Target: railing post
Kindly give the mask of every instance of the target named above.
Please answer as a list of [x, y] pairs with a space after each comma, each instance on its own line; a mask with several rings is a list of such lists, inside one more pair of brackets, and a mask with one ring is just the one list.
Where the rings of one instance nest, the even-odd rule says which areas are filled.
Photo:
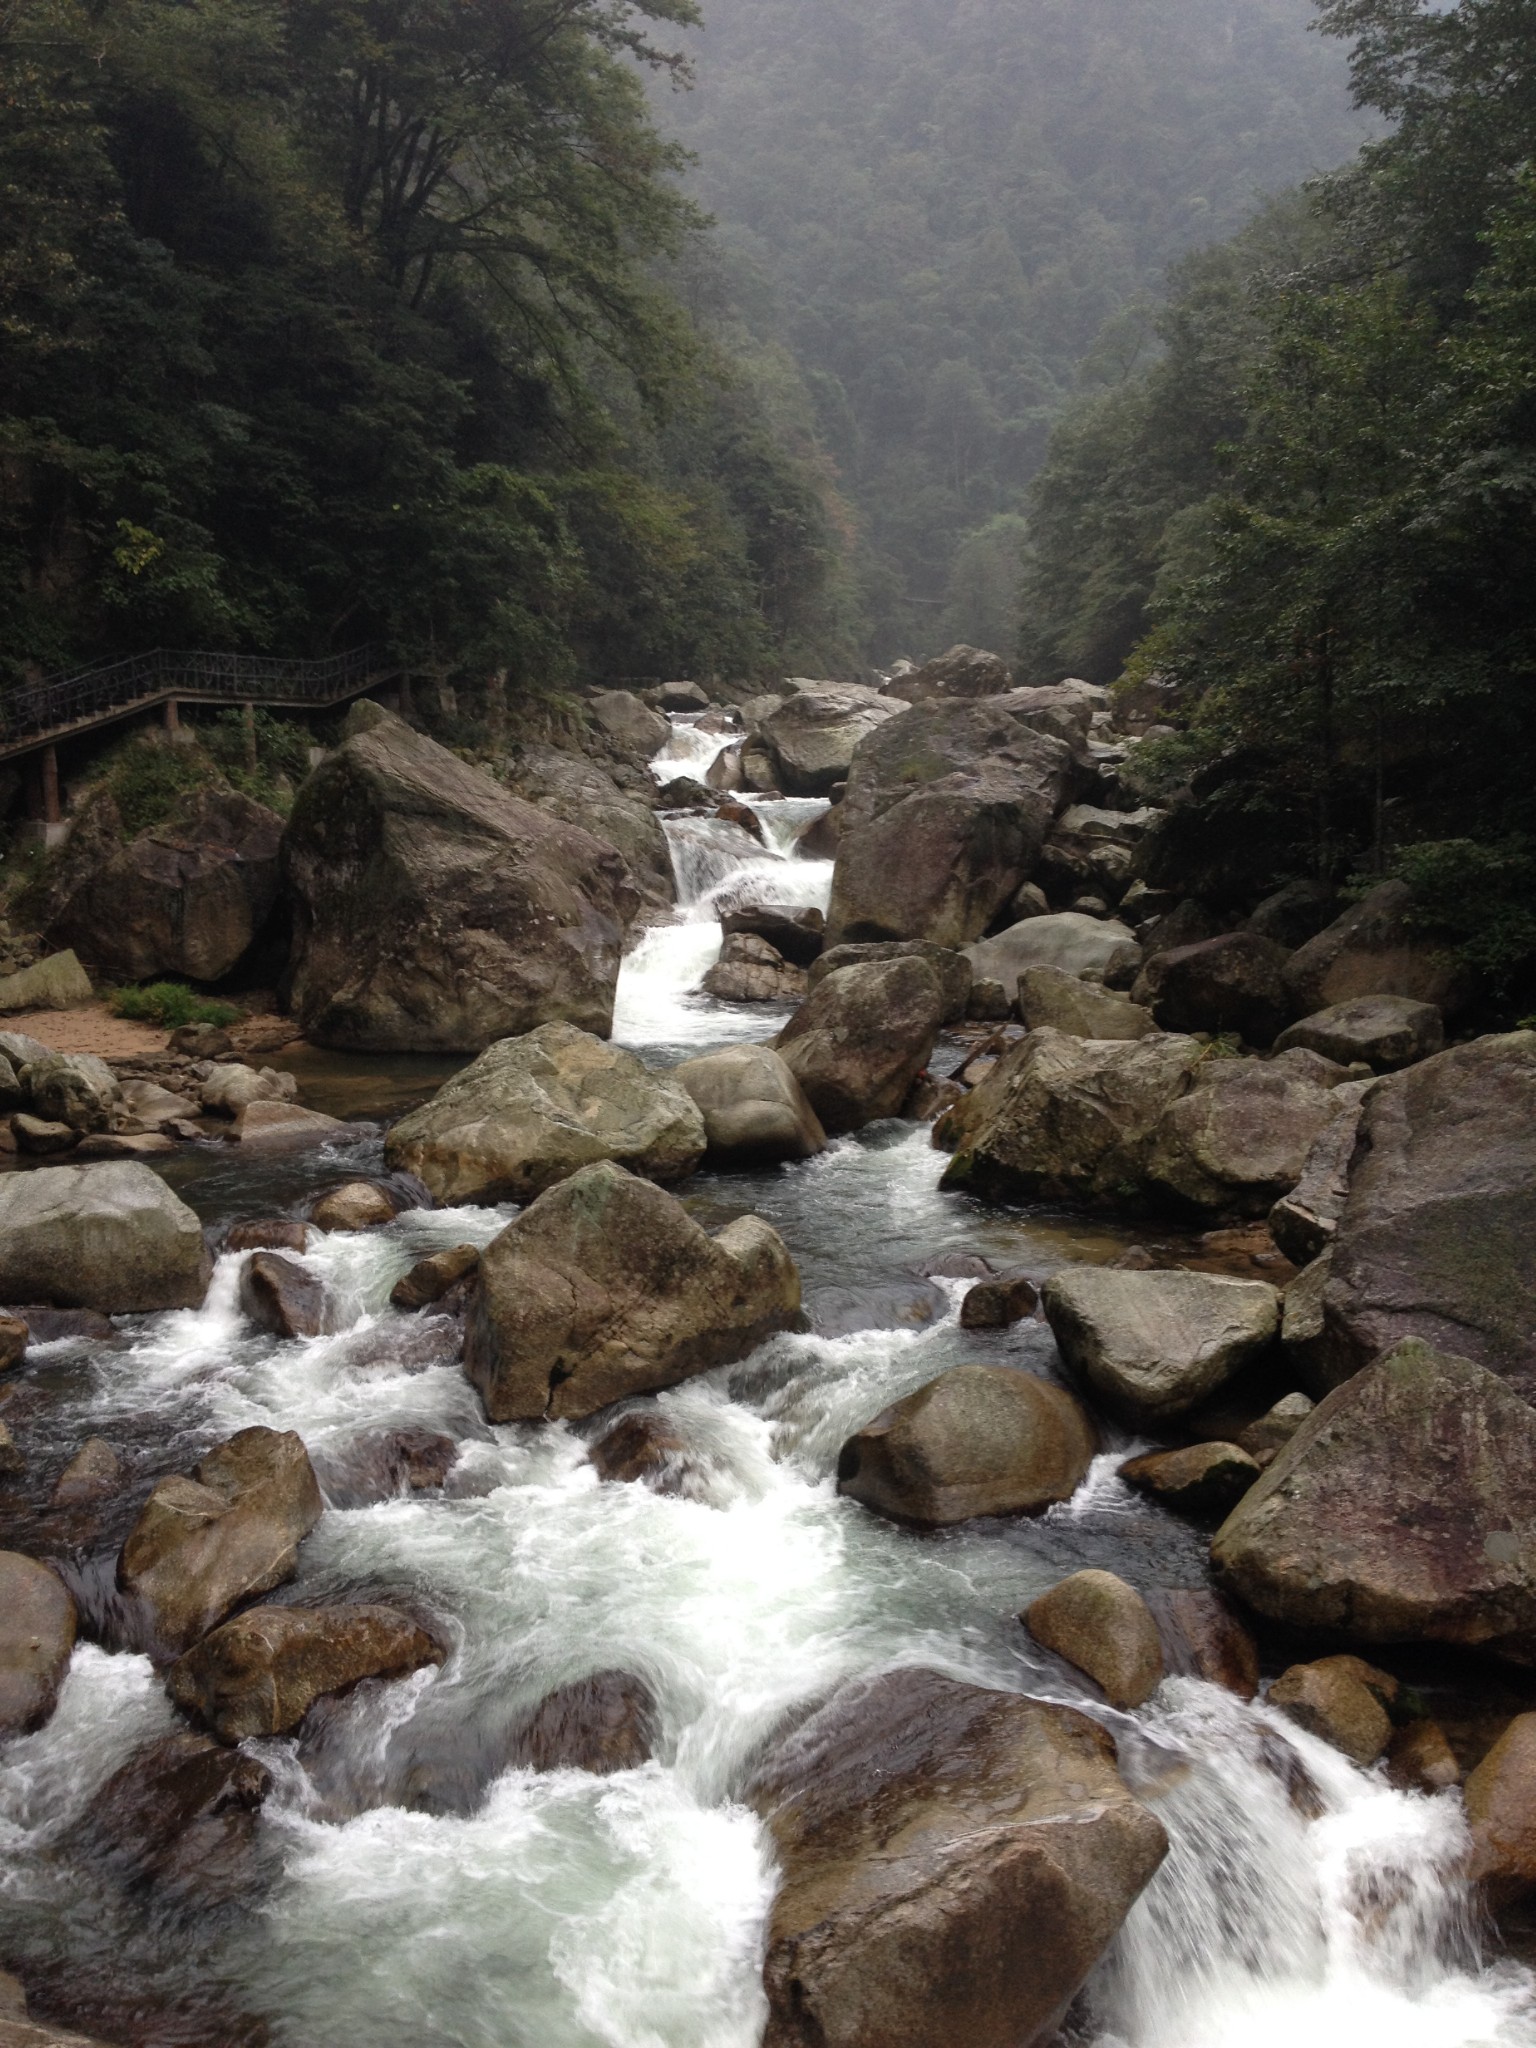
[[243, 707], [244, 762], [247, 773], [254, 775], [258, 767], [257, 732], [254, 701], [246, 701]]
[[62, 820], [57, 754], [55, 746], [49, 744], [42, 752], [40, 767], [43, 817], [45, 825], [51, 826], [58, 825]]
[[166, 700], [164, 707], [164, 726], [167, 733], [174, 735], [180, 731], [179, 711], [176, 697], [171, 697]]

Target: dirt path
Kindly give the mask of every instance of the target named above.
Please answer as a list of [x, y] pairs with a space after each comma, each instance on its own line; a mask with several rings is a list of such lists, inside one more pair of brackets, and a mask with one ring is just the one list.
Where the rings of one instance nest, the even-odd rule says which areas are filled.
[[116, 1017], [104, 1003], [94, 1003], [70, 1009], [28, 1011], [0, 1016], [0, 1029], [24, 1033], [60, 1053], [90, 1053], [108, 1059], [132, 1057], [166, 1051], [167, 1032], [157, 1027]]

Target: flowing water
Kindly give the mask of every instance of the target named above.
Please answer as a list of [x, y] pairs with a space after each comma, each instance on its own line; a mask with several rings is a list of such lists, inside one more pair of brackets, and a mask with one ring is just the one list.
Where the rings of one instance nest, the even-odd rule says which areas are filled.
[[[1081, 2002], [1075, 2038], [1097, 2048], [1511, 2048], [1536, 2041], [1532, 1984], [1520, 1970], [1485, 1966], [1458, 1862], [1466, 1843], [1456, 1800], [1400, 1794], [1271, 1714], [1192, 1679], [1171, 1679], [1138, 1716], [1110, 1715], [1018, 1626], [1020, 1607], [1073, 1568], [1102, 1564], [1144, 1588], [1202, 1585], [1204, 1543], [1114, 1477], [1130, 1443], [1111, 1439], [1075, 1499], [1039, 1519], [914, 1536], [837, 1497], [832, 1478], [839, 1443], [876, 1411], [961, 1358], [990, 1357], [1049, 1374], [1053, 1347], [1040, 1323], [981, 1337], [958, 1329], [960, 1284], [922, 1271], [960, 1250], [1045, 1273], [1069, 1257], [1103, 1257], [1122, 1237], [1095, 1224], [940, 1195], [927, 1131], [889, 1124], [836, 1143], [816, 1161], [747, 1175], [700, 1175], [687, 1199], [710, 1227], [751, 1206], [781, 1229], [801, 1265], [814, 1326], [658, 1398], [691, 1453], [691, 1497], [598, 1483], [584, 1451], [599, 1425], [490, 1428], [458, 1368], [451, 1324], [390, 1311], [389, 1287], [425, 1249], [492, 1238], [512, 1210], [410, 1211], [380, 1231], [315, 1238], [307, 1261], [329, 1288], [335, 1334], [287, 1343], [251, 1334], [236, 1308], [237, 1260], [222, 1258], [201, 1310], [125, 1322], [116, 1344], [44, 1351], [15, 1429], [50, 1472], [90, 1433], [128, 1455], [136, 1491], [237, 1428], [260, 1422], [302, 1433], [334, 1504], [358, 1433], [415, 1424], [454, 1436], [461, 1454], [444, 1491], [330, 1509], [303, 1548], [300, 1577], [281, 1599], [386, 1598], [431, 1615], [454, 1644], [448, 1663], [398, 1685], [365, 1684], [291, 1740], [254, 1744], [277, 1780], [262, 1823], [274, 1879], [249, 1910], [187, 1918], [127, 1896], [70, 1853], [71, 1835], [110, 1773], [174, 1720], [146, 1659], [82, 1644], [51, 1723], [0, 1750], [0, 1956], [49, 1997], [137, 2023], [141, 2039], [206, 2048], [242, 2038], [231, 2012], [261, 2013], [283, 2048], [756, 2048], [764, 2020], [760, 1947], [775, 1874], [762, 1826], [735, 1798], [754, 1750], [786, 1714], [848, 1675], [906, 1662], [1086, 1706], [1113, 1726], [1126, 1772], [1166, 1822], [1173, 1848]], [[620, 1036], [653, 1059], [772, 1031], [764, 1011], [731, 1011], [690, 993], [718, 946], [721, 908], [747, 899], [823, 903], [828, 872], [790, 853], [809, 809], [758, 801], [768, 847], [681, 816], [669, 824], [683, 908], [630, 955], [620, 988]], [[640, 1674], [660, 1705], [655, 1760], [615, 1776], [493, 1770], [498, 1735], [552, 1687], [612, 1667]], [[179, 1177], [208, 1220], [262, 1213], [380, 1159], [366, 1133], [343, 1151], [267, 1169], [264, 1181], [212, 1154]], [[1277, 1753], [1312, 1780], [1311, 1819], [1293, 1805]], [[80, 1573], [81, 1599], [107, 1613], [102, 1577]]]

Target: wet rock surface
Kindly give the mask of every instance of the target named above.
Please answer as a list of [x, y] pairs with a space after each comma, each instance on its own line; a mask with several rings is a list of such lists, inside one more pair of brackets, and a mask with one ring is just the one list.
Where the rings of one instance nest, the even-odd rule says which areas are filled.
[[395, 1678], [444, 1659], [443, 1647], [408, 1617], [376, 1604], [319, 1608], [257, 1607], [217, 1627], [170, 1667], [165, 1680], [171, 1699], [224, 1743], [235, 1744], [252, 1737], [280, 1735], [295, 1729], [318, 1697], [342, 1691], [364, 1679]]
[[57, 1574], [35, 1559], [12, 1551], [0, 1551], [0, 1738], [41, 1726], [52, 1714], [75, 1641], [77, 1622], [75, 1603]]
[[745, 1164], [810, 1158], [825, 1148], [826, 1134], [799, 1081], [781, 1056], [768, 1046], [733, 1046], [683, 1063], [675, 1071], [674, 1080], [689, 1094], [703, 1117], [709, 1157], [716, 1161]]
[[834, 1134], [858, 1129], [867, 1123], [899, 1113], [915, 1080], [931, 1058], [944, 1013], [938, 980], [924, 961], [913, 957], [842, 968], [821, 981], [775, 1041], [775, 1048], [796, 1079], [826, 1132]]
[[1156, 1625], [1143, 1597], [1116, 1575], [1102, 1570], [1086, 1570], [1071, 1576], [1032, 1603], [1021, 1618], [1035, 1640], [1093, 1678], [1111, 1705], [1126, 1711], [1143, 1705], [1155, 1691], [1164, 1674], [1163, 1652]]
[[[857, 2048], [868, 2041], [900, 2039], [909, 2048], [1015, 2048], [1056, 2023], [1166, 1852], [1162, 1825], [1119, 1783], [1110, 1739], [1080, 1714], [911, 1669], [851, 1683], [765, 1759], [749, 1795], [769, 1825], [784, 1875], [771, 1914], [764, 1974], [770, 2009], [766, 2048]], [[976, 1855], [977, 1830], [985, 1829], [989, 1853]]]
[[61, 1308], [94, 1309], [111, 1313], [197, 1307], [203, 1300], [211, 1268], [198, 1218], [150, 1168], [134, 1161], [50, 1168], [0, 1179], [0, 1300], [49, 1302]]
[[1053, 1275], [1042, 1295], [1043, 1308], [1067, 1365], [1112, 1412], [1133, 1423], [1148, 1423], [1187, 1412], [1216, 1391], [1246, 1362], [1275, 1341], [1280, 1327], [1280, 1296], [1264, 1283], [1179, 1271], [1139, 1273], [1072, 1265]]

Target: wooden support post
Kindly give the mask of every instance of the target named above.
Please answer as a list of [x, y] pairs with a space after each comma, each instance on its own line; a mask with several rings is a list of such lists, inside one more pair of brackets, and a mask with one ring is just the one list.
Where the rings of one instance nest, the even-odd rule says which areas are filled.
[[172, 697], [166, 700], [164, 708], [164, 722], [165, 730], [172, 735], [180, 731], [179, 711], [177, 699]]
[[58, 825], [62, 820], [58, 768], [56, 748], [50, 744], [42, 752], [40, 767], [41, 778], [43, 819], [46, 825]]
[[244, 764], [248, 773], [254, 775], [258, 768], [257, 732], [254, 702], [246, 702], [243, 707]]

